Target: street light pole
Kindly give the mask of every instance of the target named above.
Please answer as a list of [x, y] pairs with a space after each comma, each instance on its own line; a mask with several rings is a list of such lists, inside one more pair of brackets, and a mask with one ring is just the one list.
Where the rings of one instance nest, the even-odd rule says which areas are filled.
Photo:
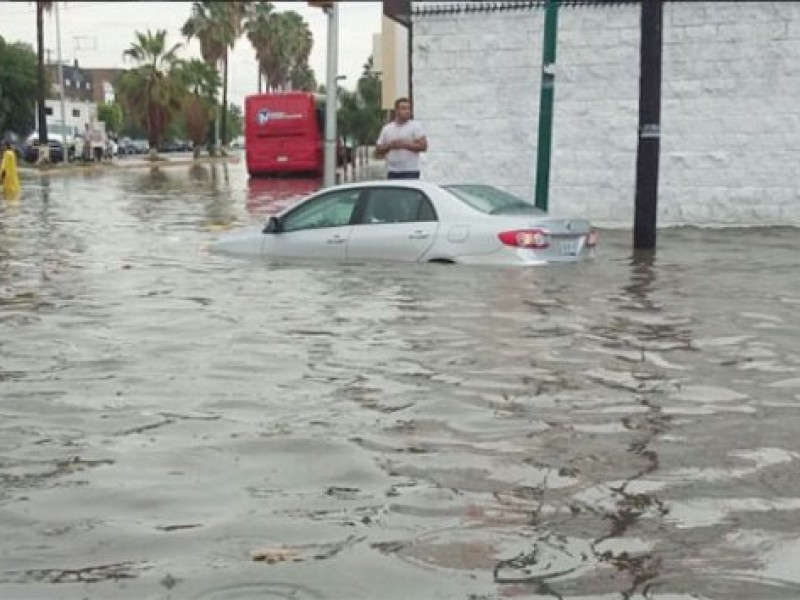
[[338, 3], [334, 2], [325, 9], [328, 19], [326, 99], [325, 134], [324, 161], [324, 187], [329, 187], [335, 184], [336, 166], [337, 104], [338, 46]]

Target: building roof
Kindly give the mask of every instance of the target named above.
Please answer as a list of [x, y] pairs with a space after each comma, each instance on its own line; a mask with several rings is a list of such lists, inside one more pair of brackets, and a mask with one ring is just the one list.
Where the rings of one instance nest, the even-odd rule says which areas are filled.
[[[546, 7], [548, 0], [508, 0], [504, 1], [453, 1], [449, 2], [435, 1], [413, 1], [412, 15], [416, 16], [458, 14], [462, 13], [501, 12], [516, 10], [526, 10]], [[563, 7], [590, 6], [606, 6], [640, 4], [640, 0], [560, 0], [559, 5]]]

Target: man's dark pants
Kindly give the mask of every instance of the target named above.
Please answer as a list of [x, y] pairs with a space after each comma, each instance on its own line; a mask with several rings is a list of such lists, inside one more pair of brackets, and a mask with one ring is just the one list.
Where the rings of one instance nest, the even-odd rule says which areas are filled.
[[388, 172], [388, 179], [420, 179], [420, 171], [405, 171], [403, 172]]

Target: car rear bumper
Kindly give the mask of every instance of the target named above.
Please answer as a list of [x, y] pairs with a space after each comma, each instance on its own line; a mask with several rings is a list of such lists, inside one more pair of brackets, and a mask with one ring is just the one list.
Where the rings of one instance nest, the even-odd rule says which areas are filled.
[[538, 253], [534, 250], [510, 248], [501, 248], [494, 252], [482, 255], [468, 255], [455, 257], [455, 262], [465, 264], [475, 265], [537, 266], [556, 264], [563, 264], [583, 262], [595, 258], [595, 252], [593, 248], [585, 247], [575, 255], [562, 255], [542, 253]]

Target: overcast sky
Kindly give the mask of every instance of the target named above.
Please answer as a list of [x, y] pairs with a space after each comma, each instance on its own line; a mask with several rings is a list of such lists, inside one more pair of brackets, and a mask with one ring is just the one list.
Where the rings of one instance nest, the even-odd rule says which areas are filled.
[[[77, 58], [80, 65], [88, 67], [129, 67], [122, 55], [134, 39], [134, 31], [167, 29], [169, 43], [186, 42], [180, 35], [180, 29], [190, 14], [191, 2], [70, 2], [60, 2], [60, 14], [62, 59], [71, 62]], [[372, 35], [380, 32], [382, 3], [371, 1], [339, 2], [339, 73], [347, 76], [344, 87], [352, 88], [362, 69], [363, 64], [372, 52]], [[242, 106], [244, 96], [257, 91], [257, 69], [254, 52], [248, 40], [243, 37], [237, 44], [231, 56], [229, 71], [229, 100]], [[325, 83], [326, 65], [327, 17], [322, 10], [309, 7], [305, 1], [292, 2], [273, 2], [279, 11], [291, 9], [301, 14], [309, 24], [315, 40], [310, 62], [319, 83]], [[23, 41], [35, 46], [35, 8], [32, 2], [4, 2], [0, 3], [0, 33], [7, 42]], [[56, 37], [55, 16], [45, 16], [45, 47], [52, 49], [52, 61], [56, 60]], [[180, 52], [183, 58], [200, 57], [199, 45], [193, 40]]]

